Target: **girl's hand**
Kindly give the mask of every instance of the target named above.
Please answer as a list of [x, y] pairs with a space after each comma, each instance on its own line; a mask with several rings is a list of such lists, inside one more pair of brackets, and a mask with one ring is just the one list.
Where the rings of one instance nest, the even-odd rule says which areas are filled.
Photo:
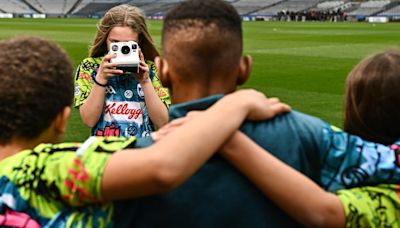
[[100, 83], [105, 85], [111, 77], [123, 74], [123, 71], [121, 70], [116, 69], [117, 63], [110, 63], [110, 61], [111, 59], [116, 57], [116, 56], [115, 52], [114, 54], [108, 54], [103, 58], [97, 71], [96, 77], [96, 81]]
[[142, 52], [140, 48], [139, 50], [139, 59], [140, 57], [139, 66], [139, 72], [136, 74], [134, 74], [135, 79], [141, 84], [148, 81], [149, 77], [149, 66], [146, 64], [143, 53]]

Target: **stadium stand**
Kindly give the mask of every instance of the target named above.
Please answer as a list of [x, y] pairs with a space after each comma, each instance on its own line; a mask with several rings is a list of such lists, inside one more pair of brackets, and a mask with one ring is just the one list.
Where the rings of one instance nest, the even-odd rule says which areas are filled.
[[35, 11], [26, 4], [24, 2], [17, 0], [5, 0], [7, 1], [2, 1], [2, 3], [0, 6], [0, 10], [5, 13], [10, 13], [17, 14], [21, 13], [22, 14], [36, 13]]
[[304, 11], [317, 5], [320, 1], [318, 0], [292, 0], [290, 1], [283, 1], [278, 4], [272, 6], [264, 9], [257, 12], [257, 14], [262, 15], [276, 15], [280, 12], [295, 12]]
[[344, 1], [325, 1], [327, 2], [318, 3], [316, 8], [319, 10], [335, 10], [342, 6], [343, 4], [344, 6]]
[[[140, 6], [140, 8], [144, 11], [147, 16], [151, 16], [155, 17], [162, 16], [171, 8], [181, 1], [182, 0], [165, 0], [161, 1], [156, 1], [151, 4], [148, 4]], [[138, 5], [134, 3], [137, 1], [131, 1], [132, 4], [136, 5]]]
[[378, 16], [384, 16], [389, 17], [396, 20], [400, 19], [400, 2], [396, 2], [394, 7], [390, 9], [384, 11], [378, 14]]
[[122, 3], [121, 1], [103, 1], [85, 0], [80, 3], [80, 4], [73, 13], [73, 14], [77, 15], [88, 16], [99, 15], [99, 17], [105, 13], [108, 9], [112, 8], [112, 7]]
[[382, 11], [386, 5], [390, 4], [392, 2], [389, 0], [377, 0], [373, 1], [369, 1], [361, 3], [359, 8], [353, 11], [347, 13], [350, 16], [362, 18], [368, 16], [373, 15], [377, 13]]
[[282, 0], [241, 0], [239, 1], [233, 2], [232, 4], [237, 10], [240, 15], [245, 15], [253, 13], [273, 5], [279, 2], [282, 2]]
[[24, 1], [33, 7], [33, 8], [37, 9], [40, 13], [49, 14], [65, 15], [69, 11], [76, 1], [77, 0], [26, 0]]
[[[400, 0], [368, 0], [370, 1], [350, 0], [225, 0], [232, 4], [244, 18], [252, 20], [262, 17], [273, 19], [281, 18], [281, 15], [296, 15], [295, 20], [304, 20], [304, 18], [310, 19], [310, 17], [305, 15], [310, 12], [327, 12], [331, 13], [340, 11], [343, 12], [350, 17], [362, 19], [369, 16], [386, 16], [392, 18], [400, 18]], [[182, 0], [1, 0], [0, 13], [11, 13], [17, 17], [32, 14], [44, 14], [51, 17], [59, 16], [66, 17], [92, 17], [99, 18], [109, 9], [114, 6], [123, 3], [135, 5], [141, 8], [149, 18], [161, 19], [168, 10]]]

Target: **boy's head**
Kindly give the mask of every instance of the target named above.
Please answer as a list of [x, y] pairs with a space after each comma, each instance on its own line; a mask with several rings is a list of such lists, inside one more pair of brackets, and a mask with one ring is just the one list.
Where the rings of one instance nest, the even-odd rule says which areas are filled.
[[[162, 33], [162, 43], [164, 60], [157, 63], [159, 67], [160, 77], [164, 84], [174, 90], [174, 84], [179, 83], [183, 86], [192, 86], [201, 84], [206, 87], [212, 87], [218, 81], [226, 83], [222, 92], [230, 92], [234, 90], [237, 84], [242, 84], [246, 80], [251, 68], [251, 59], [248, 57], [242, 57], [242, 45], [243, 47], [241, 20], [236, 10], [228, 3], [222, 0], [188, 0], [180, 3], [168, 12], [165, 18]], [[165, 69], [167, 69], [168, 73], [179, 77], [165, 77]], [[173, 97], [177, 91], [171, 91]]]
[[359, 135], [364, 138], [376, 142], [386, 144], [390, 144], [400, 139], [400, 92], [400, 50], [389, 50], [384, 52], [373, 55], [361, 61], [350, 73], [347, 79], [346, 83], [344, 129], [351, 133]]
[[73, 98], [73, 89], [72, 66], [68, 57], [62, 49], [55, 43], [38, 38], [32, 37], [24, 37], [1, 41], [0, 44], [0, 82], [0, 105], [1, 109], [0, 116], [0, 145], [5, 145], [16, 139], [29, 141], [38, 137], [50, 126], [60, 113], [70, 106]]

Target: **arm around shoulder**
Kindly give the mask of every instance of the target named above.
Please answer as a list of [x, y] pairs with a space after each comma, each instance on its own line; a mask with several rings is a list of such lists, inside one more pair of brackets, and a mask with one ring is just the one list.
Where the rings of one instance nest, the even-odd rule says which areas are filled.
[[257, 185], [260, 190], [286, 212], [300, 223], [312, 227], [345, 227], [345, 215], [343, 207], [339, 198], [335, 195], [325, 191], [304, 175], [290, 167], [267, 152], [242, 133], [237, 132], [232, 138], [224, 147], [221, 154], [225, 158], [237, 168], [254, 183]]
[[[184, 124], [168, 135], [148, 148], [135, 150], [132, 149], [113, 154], [105, 168], [103, 176], [102, 191], [105, 200], [111, 200], [136, 197], [164, 192], [172, 189], [180, 185], [200, 167], [222, 144], [234, 131], [238, 129], [242, 122], [247, 117], [253, 120], [266, 119], [269, 111], [265, 96], [261, 94], [247, 91], [226, 96], [210, 108], [192, 120]], [[230, 120], [226, 122], [226, 116], [231, 116]], [[216, 134], [209, 134], [209, 132], [219, 132]]]

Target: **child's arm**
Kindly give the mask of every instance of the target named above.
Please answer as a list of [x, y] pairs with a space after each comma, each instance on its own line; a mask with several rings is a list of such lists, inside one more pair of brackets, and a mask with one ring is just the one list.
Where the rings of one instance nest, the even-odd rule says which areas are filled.
[[299, 222], [307, 226], [314, 227], [344, 227], [346, 222], [345, 213], [341, 202], [337, 196], [331, 193], [325, 191], [311, 180], [299, 172], [279, 160], [263, 149], [242, 133], [237, 132], [225, 145], [222, 149], [221, 155], [236, 167], [254, 183], [273, 201], [280, 207]]
[[145, 101], [148, 111], [149, 116], [152, 121], [157, 127], [157, 128], [161, 128], [163, 126], [168, 123], [168, 109], [157, 94], [150, 79], [143, 82], [139, 82], [142, 87], [144, 93]]
[[164, 103], [163, 103], [158, 95], [157, 95], [149, 76], [149, 70], [150, 72], [149, 66], [145, 63], [144, 56], [140, 50], [140, 63], [139, 67], [140, 69], [139, 73], [136, 78], [139, 82], [142, 88], [144, 95], [145, 101], [149, 116], [152, 122], [159, 128], [163, 126], [168, 123], [168, 110]]
[[192, 120], [184, 124], [157, 142], [152, 146], [145, 149], [130, 150], [126, 150], [113, 154], [104, 170], [102, 186], [103, 197], [107, 200], [111, 200], [148, 195], [168, 191], [178, 186], [196, 171], [222, 144], [226, 140], [237, 130], [245, 118], [256, 120], [271, 118], [277, 113], [290, 110], [288, 106], [278, 102], [271, 104], [271, 100], [267, 99], [260, 93], [252, 91], [241, 91], [226, 96], [209, 109]]
[[84, 103], [80, 107], [79, 109], [82, 120], [88, 127], [93, 128], [97, 123], [103, 111], [104, 107], [106, 88], [107, 83], [109, 78], [113, 76], [122, 74], [123, 72], [122, 70], [114, 69], [118, 63], [109, 63], [110, 59], [115, 57], [115, 54], [109, 54], [104, 57], [97, 71], [96, 77], [95, 79], [97, 83], [94, 83], [89, 95]]

